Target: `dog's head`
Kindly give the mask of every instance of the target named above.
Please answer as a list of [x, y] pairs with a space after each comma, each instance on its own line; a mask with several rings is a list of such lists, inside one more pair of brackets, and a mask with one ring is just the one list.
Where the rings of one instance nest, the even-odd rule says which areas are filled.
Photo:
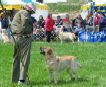
[[53, 53], [52, 49], [49, 47], [40, 47], [40, 54], [45, 55], [52, 55]]

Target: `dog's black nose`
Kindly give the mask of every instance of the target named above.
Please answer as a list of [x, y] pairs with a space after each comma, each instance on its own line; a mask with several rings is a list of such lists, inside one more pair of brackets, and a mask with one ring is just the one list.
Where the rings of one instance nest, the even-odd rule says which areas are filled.
[[40, 52], [40, 54], [45, 55], [45, 52]]

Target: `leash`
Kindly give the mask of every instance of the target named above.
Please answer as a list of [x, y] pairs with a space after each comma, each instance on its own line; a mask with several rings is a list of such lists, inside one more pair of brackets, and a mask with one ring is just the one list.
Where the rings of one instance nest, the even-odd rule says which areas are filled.
[[[4, 8], [2, 3], [1, 0], [0, 0], [0, 4], [2, 8], [2, 10], [4, 12], [4, 15], [6, 17], [6, 21], [7, 21], [8, 27], [9, 27], [11, 34], [11, 35], [13, 39], [13, 41], [15, 45], [17, 50], [17, 54], [19, 54], [20, 52], [19, 52], [19, 47], [17, 45], [15, 38], [14, 38], [12, 30], [11, 30], [10, 25], [9, 25], [8, 18], [7, 18], [8, 16], [6, 15], [6, 9]], [[26, 73], [26, 77], [27, 77], [28, 83], [29, 83], [30, 87], [32, 87], [32, 85], [29, 78], [28, 72]], [[21, 60], [22, 65], [24, 67], [24, 69], [26, 69], [25, 66], [22, 60]], [[26, 70], [25, 70], [26, 71]]]

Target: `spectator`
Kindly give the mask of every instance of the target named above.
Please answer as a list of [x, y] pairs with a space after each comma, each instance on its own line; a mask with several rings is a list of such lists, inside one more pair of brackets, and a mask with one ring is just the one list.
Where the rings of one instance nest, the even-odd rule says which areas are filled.
[[84, 31], [84, 27], [82, 27], [79, 23], [74, 32], [77, 37], [79, 35], [77, 34], [81, 31]]
[[1, 21], [0, 19], [1, 23], [1, 28], [6, 30], [8, 28], [8, 24], [6, 18], [4, 14], [1, 15]]
[[71, 22], [68, 14], [66, 14], [66, 17], [64, 22], [63, 23], [63, 27], [64, 25], [63, 30], [64, 31], [65, 30], [67, 32], [71, 32], [72, 30], [71, 31], [72, 27], [72, 23]]
[[58, 14], [57, 19], [55, 23], [56, 26], [64, 24], [63, 23], [63, 22], [60, 16]]
[[97, 26], [99, 24], [100, 16], [99, 18], [98, 13], [95, 12], [94, 17], [94, 26]]
[[99, 27], [99, 31], [100, 31], [104, 30], [102, 29], [105, 28], [106, 22], [106, 18], [104, 14], [102, 13], [100, 14]]
[[37, 22], [37, 21], [32, 15], [31, 18], [33, 25], [35, 25], [33, 24]]
[[76, 22], [75, 20], [76, 26], [79, 26], [79, 24], [82, 28], [83, 24], [83, 20], [81, 16], [82, 15], [78, 15], [76, 18]]
[[92, 26], [93, 24], [93, 15], [90, 13], [89, 12], [86, 18], [86, 22], [88, 26], [89, 25]]
[[45, 21], [45, 25], [46, 37], [47, 42], [48, 42], [52, 41], [50, 40], [51, 38], [51, 34], [52, 36], [51, 31], [52, 33], [53, 29], [54, 22], [52, 18], [52, 14], [48, 14], [48, 15]]
[[8, 31], [7, 32], [8, 24], [6, 18], [4, 14], [5, 13], [1, 13], [1, 20], [0, 18], [1, 24], [1, 29], [2, 35], [2, 39], [4, 43], [7, 42], [9, 42]]
[[41, 26], [40, 27], [40, 28], [44, 28], [45, 23], [44, 19], [42, 15], [41, 16], [40, 14], [39, 19], [37, 23], [37, 25]]
[[33, 28], [33, 30], [35, 30], [37, 26], [37, 21], [34, 16], [31, 15], [32, 24]]

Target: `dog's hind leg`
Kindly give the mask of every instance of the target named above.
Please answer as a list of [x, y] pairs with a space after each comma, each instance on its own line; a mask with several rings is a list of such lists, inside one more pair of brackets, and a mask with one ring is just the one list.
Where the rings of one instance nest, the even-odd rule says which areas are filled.
[[49, 83], [51, 83], [53, 78], [53, 72], [49, 72]]
[[71, 64], [68, 70], [68, 71], [70, 75], [72, 80], [77, 80], [77, 75], [76, 70], [78, 65], [77, 64], [75, 59], [74, 58], [71, 62]]
[[77, 75], [76, 71], [78, 67], [78, 64], [75, 57], [71, 62], [71, 67], [70, 65], [71, 70], [72, 78], [73, 79], [77, 80]]
[[71, 80], [77, 80], [76, 72], [71, 69], [72, 70], [68, 69], [70, 70], [67, 70], [71, 78]]
[[60, 40], [62, 45], [63, 41], [62, 38]]
[[54, 83], [57, 84], [58, 76], [57, 77], [57, 72], [55, 70], [54, 75]]

